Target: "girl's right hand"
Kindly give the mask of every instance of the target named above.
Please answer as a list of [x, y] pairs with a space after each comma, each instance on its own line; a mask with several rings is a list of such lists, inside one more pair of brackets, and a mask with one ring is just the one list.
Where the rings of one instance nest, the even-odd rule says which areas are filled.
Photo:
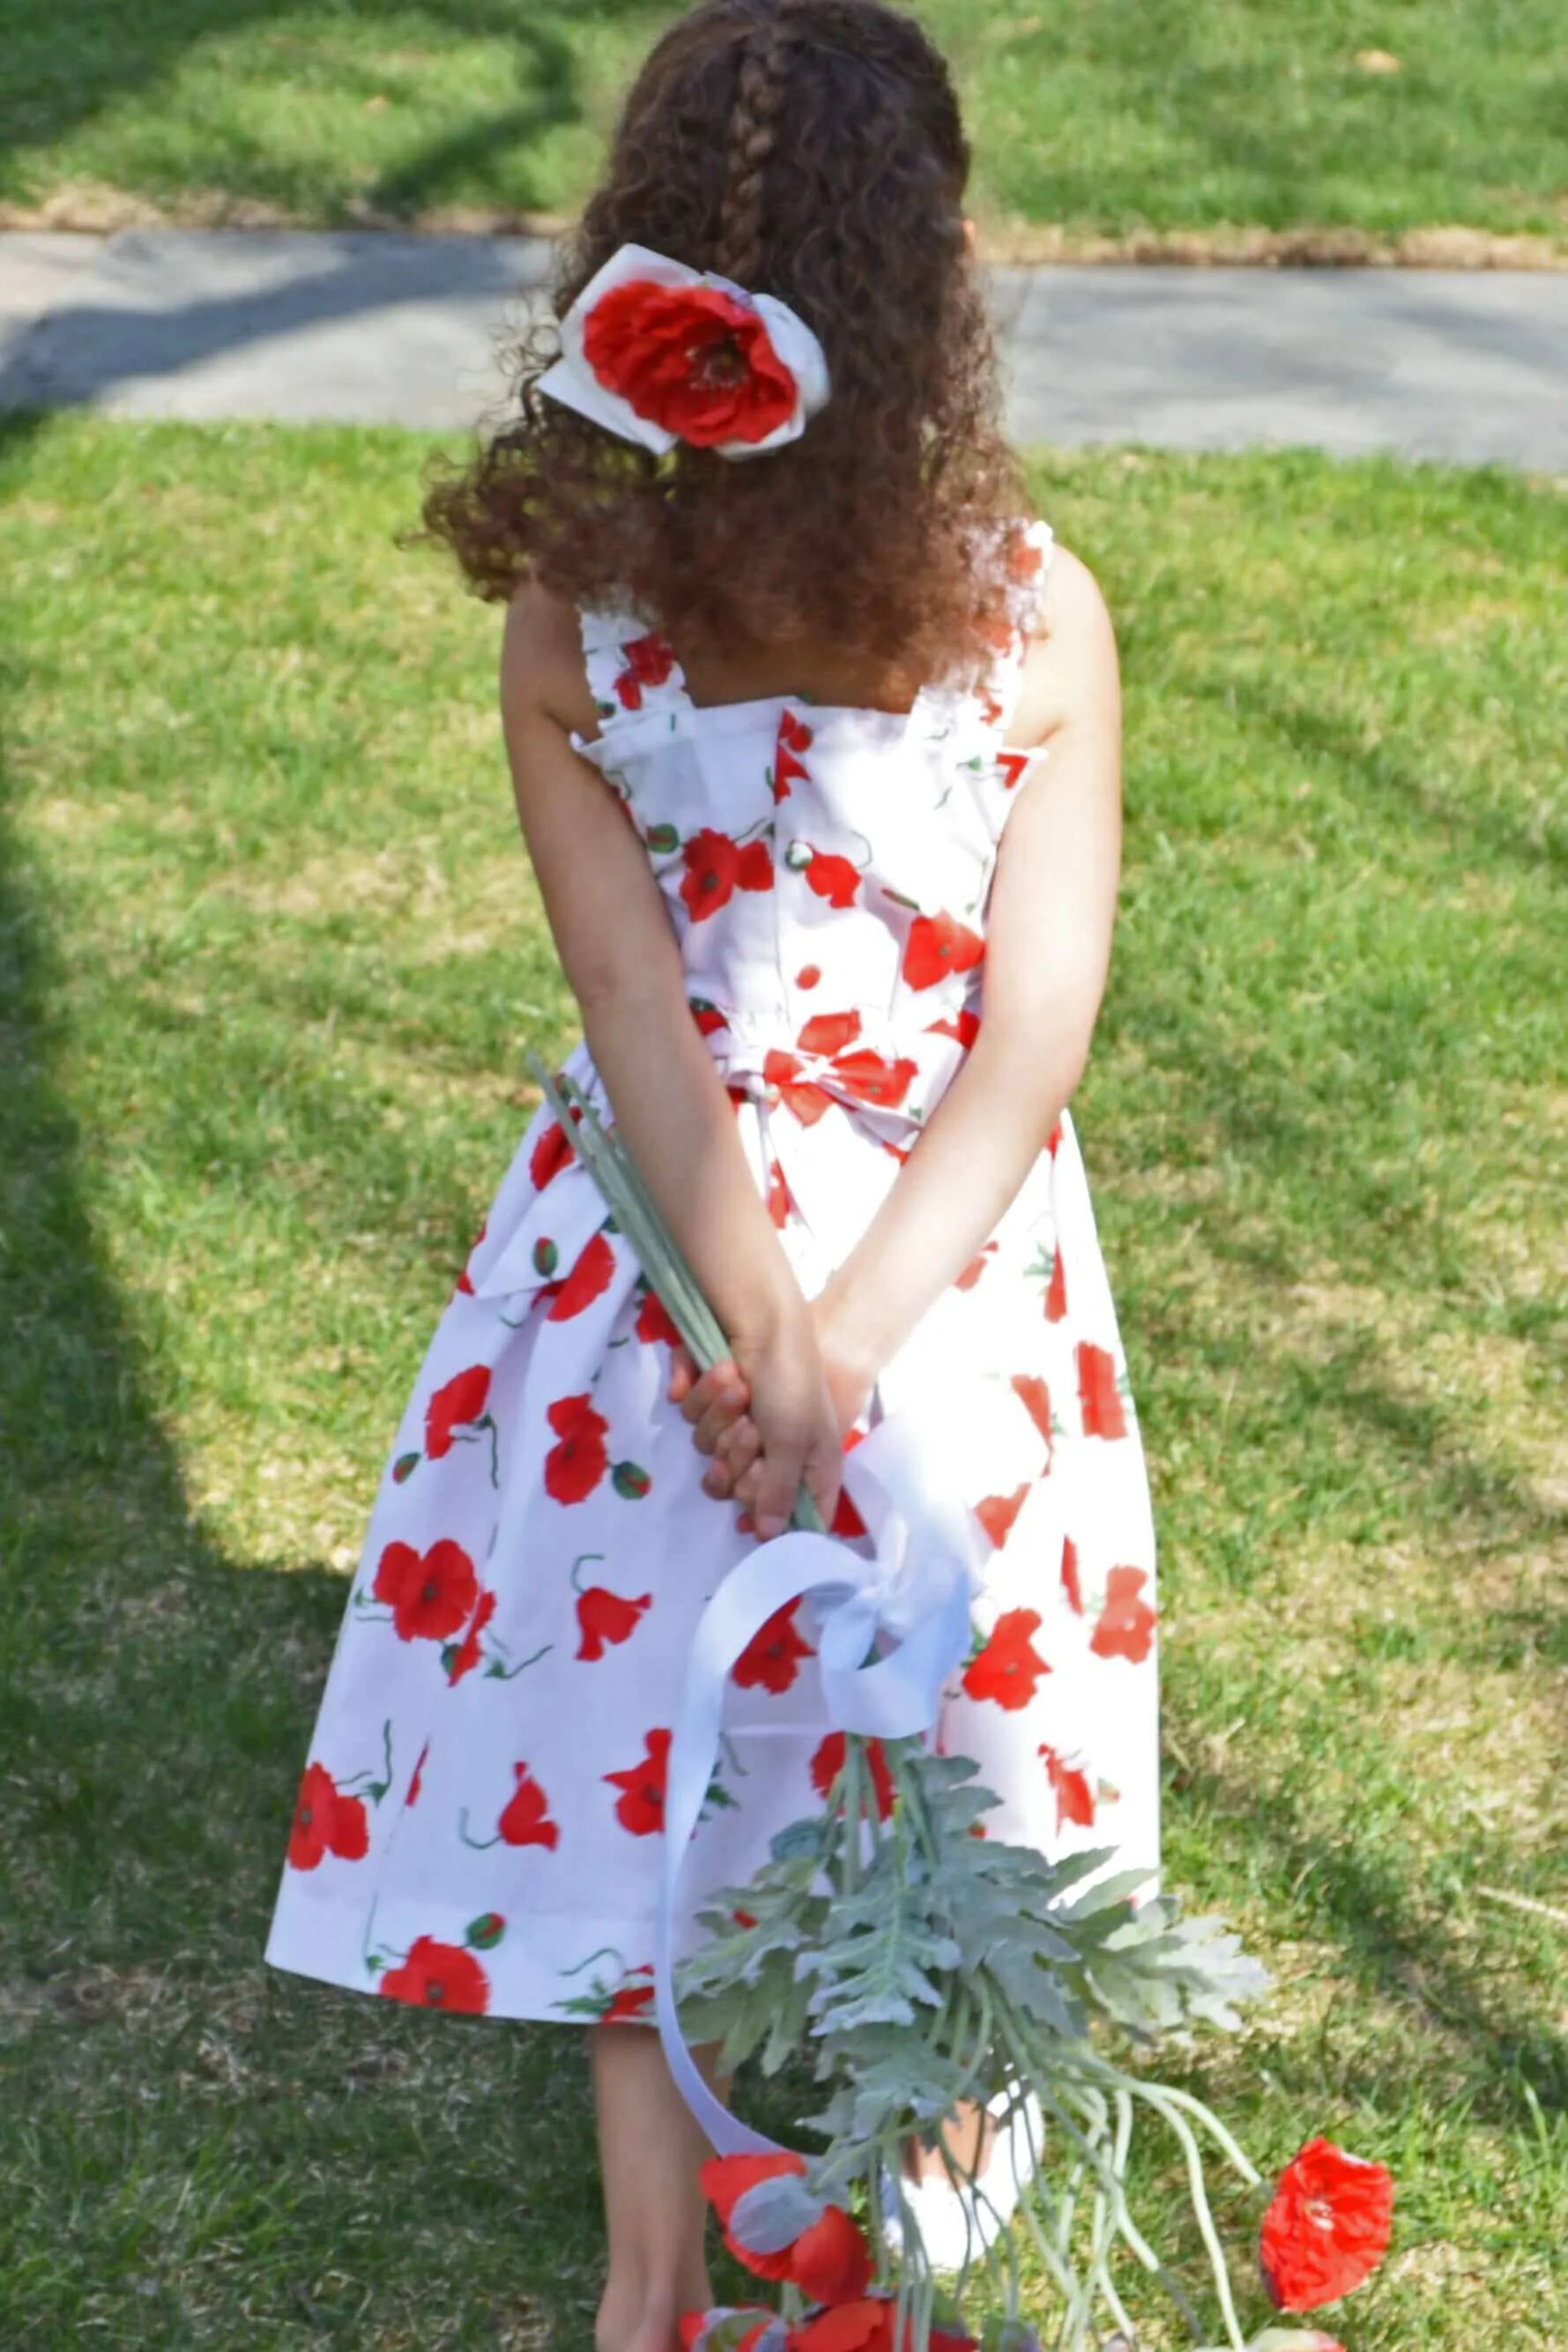
[[836, 1512], [841, 1473], [841, 1441], [837, 1414], [810, 1315], [803, 1307], [800, 1316], [754, 1339], [737, 1339], [731, 1360], [697, 1378], [690, 1362], [676, 1357], [670, 1391], [691, 1424], [698, 1449], [716, 1457], [705, 1486], [711, 1494], [732, 1494], [750, 1512], [758, 1535], [765, 1540], [783, 1532], [793, 1514], [801, 1486], [807, 1486], [828, 1525]]

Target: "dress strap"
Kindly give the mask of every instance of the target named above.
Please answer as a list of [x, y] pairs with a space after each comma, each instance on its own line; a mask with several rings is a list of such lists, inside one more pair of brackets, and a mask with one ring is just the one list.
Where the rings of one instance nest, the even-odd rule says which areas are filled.
[[1005, 730], [1016, 708], [1030, 646], [1039, 630], [1051, 564], [1055, 551], [1055, 535], [1049, 523], [1031, 521], [1019, 539], [1013, 582], [1009, 587], [1005, 636], [983, 695], [988, 718], [1000, 730]]
[[693, 707], [683, 670], [668, 640], [658, 631], [649, 631], [635, 616], [619, 613], [583, 612], [580, 616], [581, 637], [588, 680], [596, 706], [601, 734], [608, 733], [630, 718], [654, 712], [671, 712]]

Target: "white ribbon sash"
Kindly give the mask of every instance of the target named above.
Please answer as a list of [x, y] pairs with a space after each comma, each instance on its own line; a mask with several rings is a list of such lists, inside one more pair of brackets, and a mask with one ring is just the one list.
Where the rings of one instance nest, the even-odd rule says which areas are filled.
[[829, 1728], [887, 1740], [924, 1735], [937, 1723], [945, 1686], [968, 1654], [975, 1543], [970, 1515], [957, 1499], [957, 1481], [943, 1468], [951, 1453], [950, 1434], [926, 1407], [905, 1409], [883, 1423], [845, 1459], [845, 1482], [876, 1546], [871, 1559], [830, 1537], [796, 1530], [760, 1547], [728, 1576], [710, 1601], [697, 1629], [668, 1759], [664, 1816], [664, 1871], [655, 1961], [657, 2023], [671, 2074], [718, 2155], [779, 2153], [776, 2144], [737, 2120], [707, 2088], [691, 2057], [681, 2031], [674, 1990], [674, 1947], [681, 1868], [706, 1801], [718, 1755], [725, 1696], [733, 1667], [755, 1636], [779, 1611], [807, 1595], [816, 1602], [820, 1672]]

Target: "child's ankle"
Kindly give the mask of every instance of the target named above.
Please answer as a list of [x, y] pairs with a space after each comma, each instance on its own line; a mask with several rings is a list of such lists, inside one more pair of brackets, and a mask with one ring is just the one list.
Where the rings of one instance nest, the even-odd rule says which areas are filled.
[[631, 2295], [607, 2290], [600, 2307], [595, 2328], [595, 2352], [680, 2352], [679, 2320], [685, 2309], [693, 2307], [670, 2292]]

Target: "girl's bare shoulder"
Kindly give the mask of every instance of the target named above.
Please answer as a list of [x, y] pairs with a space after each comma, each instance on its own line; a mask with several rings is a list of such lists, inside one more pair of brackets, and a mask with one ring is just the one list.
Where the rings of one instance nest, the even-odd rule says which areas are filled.
[[580, 620], [575, 606], [531, 581], [518, 588], [507, 607], [500, 657], [500, 690], [503, 711], [544, 713], [566, 729], [591, 737], [596, 730], [596, 711], [584, 665]]
[[1028, 749], [1042, 743], [1070, 720], [1092, 715], [1120, 692], [1114, 630], [1107, 604], [1095, 575], [1074, 551], [1058, 543], [1047, 573], [1039, 626], [1029, 651], [1021, 691], [1010, 733], [1016, 746]]

